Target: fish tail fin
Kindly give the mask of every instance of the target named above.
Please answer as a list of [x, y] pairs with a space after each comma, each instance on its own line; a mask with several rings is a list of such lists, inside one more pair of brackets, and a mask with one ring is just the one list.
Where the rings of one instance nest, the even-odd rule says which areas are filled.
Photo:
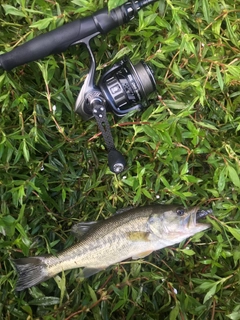
[[14, 260], [13, 260], [16, 270], [18, 274], [18, 278], [16, 286], [16, 291], [21, 291], [25, 289], [33, 286], [37, 284], [50, 278], [48, 271], [47, 266], [44, 261], [47, 258], [43, 257], [38, 256], [40, 257], [34, 257], [22, 258]]

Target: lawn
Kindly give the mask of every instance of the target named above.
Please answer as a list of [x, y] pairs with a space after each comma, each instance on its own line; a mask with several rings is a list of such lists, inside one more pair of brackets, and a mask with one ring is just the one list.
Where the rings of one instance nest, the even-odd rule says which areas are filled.
[[[158, 90], [149, 97], [149, 108], [118, 118], [109, 112], [108, 116], [115, 145], [127, 159], [127, 170], [117, 176], [109, 170], [104, 142], [94, 119], [85, 121], [74, 112], [75, 101], [89, 68], [90, 58], [85, 45], [76, 45], [63, 52], [18, 67], [8, 72], [0, 70], [0, 320], [41, 319], [45, 320], [82, 319], [108, 320], [131, 319], [207, 320], [240, 319], [240, 119], [240, 0], [222, 0], [174, 1], [158, 1], [143, 9], [131, 22], [93, 39], [91, 45], [96, 61], [97, 71], [96, 80], [119, 59], [127, 54], [134, 63], [144, 60], [153, 68]], [[154, 253], [142, 260], [122, 262], [81, 282], [77, 277], [79, 270], [68, 271], [52, 279], [19, 293], [15, 291], [17, 277], [11, 259], [34, 255], [54, 254], [75, 243], [71, 228], [76, 222], [99, 220], [109, 217], [118, 209], [131, 206], [142, 206], [153, 203], [164, 204], [175, 203], [189, 207], [196, 205], [213, 209], [213, 214], [206, 218], [211, 228], [174, 247], [170, 247]], [[60, 1], [34, 0], [2, 0], [0, 6], [0, 53], [4, 53], [40, 34], [50, 31], [66, 23], [89, 15], [107, 5], [112, 8], [125, 1], [82, 0]]]

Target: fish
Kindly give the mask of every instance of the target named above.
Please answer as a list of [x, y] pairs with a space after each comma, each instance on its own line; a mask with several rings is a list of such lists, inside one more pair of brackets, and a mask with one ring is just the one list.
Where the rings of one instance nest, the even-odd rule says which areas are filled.
[[203, 218], [213, 211], [210, 209], [200, 209], [197, 207], [186, 208], [175, 205], [151, 205], [127, 209], [119, 214], [115, 214], [104, 220], [78, 223], [73, 230], [79, 237], [78, 242], [70, 247], [55, 255], [26, 257], [12, 260], [18, 275], [18, 279], [16, 285], [16, 291], [20, 291], [29, 288], [49, 279], [66, 270], [81, 268], [81, 276], [86, 278], [112, 265], [128, 259], [138, 259], [146, 257], [154, 251], [177, 244], [199, 232], [207, 229], [212, 225], [205, 223], [196, 222], [199, 218]]

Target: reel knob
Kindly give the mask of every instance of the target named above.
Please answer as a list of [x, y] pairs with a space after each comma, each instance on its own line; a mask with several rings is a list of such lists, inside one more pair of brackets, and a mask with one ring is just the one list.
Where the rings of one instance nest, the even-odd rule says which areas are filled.
[[115, 149], [111, 149], [108, 154], [108, 161], [109, 167], [111, 171], [117, 174], [121, 173], [125, 168], [126, 166], [126, 162], [123, 156], [119, 151]]

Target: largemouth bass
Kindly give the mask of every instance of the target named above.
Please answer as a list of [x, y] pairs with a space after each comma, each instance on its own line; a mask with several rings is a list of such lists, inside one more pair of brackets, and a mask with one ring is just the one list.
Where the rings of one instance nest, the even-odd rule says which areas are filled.
[[56, 255], [30, 257], [13, 260], [19, 276], [16, 287], [17, 292], [35, 285], [52, 277], [65, 270], [83, 267], [82, 274], [85, 278], [109, 266], [130, 258], [135, 259], [142, 258], [159, 249], [177, 244], [196, 233], [204, 230], [210, 227], [210, 224], [197, 223], [198, 219], [204, 217], [213, 211], [211, 210], [200, 210], [196, 207], [188, 209], [173, 205], [154, 205], [138, 208], [132, 208], [122, 213], [116, 214], [105, 220], [96, 222], [82, 223], [78, 224], [74, 229], [80, 236], [79, 240], [76, 244]]

